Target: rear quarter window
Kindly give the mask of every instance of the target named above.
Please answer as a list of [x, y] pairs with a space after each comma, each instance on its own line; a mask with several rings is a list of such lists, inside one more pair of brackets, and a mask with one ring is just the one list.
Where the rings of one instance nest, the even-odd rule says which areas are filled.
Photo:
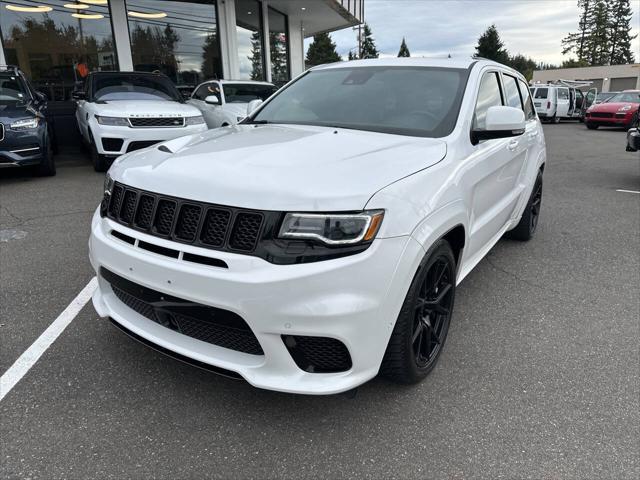
[[534, 98], [537, 99], [546, 99], [548, 95], [548, 88], [537, 88], [535, 92]]

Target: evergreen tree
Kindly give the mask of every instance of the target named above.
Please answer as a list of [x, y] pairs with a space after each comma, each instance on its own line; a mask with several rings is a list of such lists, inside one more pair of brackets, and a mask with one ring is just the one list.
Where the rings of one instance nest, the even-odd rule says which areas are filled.
[[321, 33], [313, 36], [313, 41], [309, 46], [306, 57], [306, 64], [310, 67], [312, 66], [341, 61], [341, 57], [336, 50], [336, 45], [332, 40], [328, 33]]
[[284, 82], [288, 80], [287, 52], [286, 51], [286, 38], [284, 33], [269, 32], [271, 70], [272, 82]]
[[351, 51], [349, 51], [348, 55], [348, 59], [349, 61], [358, 59], [357, 58], [357, 56]]
[[495, 25], [491, 25], [479, 38], [474, 57], [480, 57], [496, 61], [500, 63], [507, 64], [509, 59], [508, 53], [504, 46], [504, 45], [499, 36], [497, 29]]
[[637, 35], [632, 36], [630, 23], [633, 14], [629, 0], [610, 0], [610, 16], [611, 20], [609, 25], [610, 49], [608, 63], [611, 65], [634, 63], [634, 56], [630, 45]]
[[370, 28], [367, 23], [364, 24], [363, 33], [364, 37], [362, 41], [361, 52], [360, 58], [364, 59], [377, 58], [379, 57], [379, 52], [375, 44], [371, 29]]
[[410, 52], [406, 44], [405, 40], [404, 36], [397, 56], [400, 57], [410, 57]]
[[562, 41], [563, 55], [574, 51], [577, 55], [577, 61], [581, 61], [586, 60], [586, 42], [590, 34], [593, 24], [592, 5], [593, 7], [594, 1], [592, 0], [578, 0], [578, 6], [581, 11], [578, 27], [578, 32], [568, 34]]
[[263, 64], [262, 51], [262, 43], [260, 37], [260, 33], [256, 30], [251, 37], [251, 43], [252, 47], [251, 52], [251, 56], [248, 57], [251, 62], [252, 68], [250, 76], [251, 80], [264, 80]]
[[533, 76], [533, 71], [536, 70], [537, 66], [536, 62], [530, 58], [526, 57], [522, 54], [518, 54], [514, 56], [510, 56], [507, 65], [523, 74], [527, 80], [531, 80]]
[[586, 56], [585, 60], [587, 60], [591, 66], [605, 65], [609, 62], [610, 48], [611, 47], [609, 34], [610, 30], [610, 10], [606, 0], [593, 0], [592, 22], [592, 26], [588, 36], [585, 40], [585, 52]]

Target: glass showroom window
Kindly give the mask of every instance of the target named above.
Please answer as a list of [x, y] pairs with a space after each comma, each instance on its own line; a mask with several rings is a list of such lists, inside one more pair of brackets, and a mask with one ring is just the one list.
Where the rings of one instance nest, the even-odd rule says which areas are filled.
[[253, 0], [236, 0], [235, 4], [236, 18], [236, 27], [238, 50], [238, 60], [240, 75], [240, 79], [265, 80], [263, 37], [261, 6], [260, 2]]
[[290, 79], [289, 64], [289, 46], [288, 39], [287, 16], [271, 8], [268, 8], [269, 41], [270, 49], [271, 75], [272, 82], [279, 84], [285, 83]]
[[146, 0], [126, 0], [134, 71], [159, 71], [171, 78], [183, 93], [190, 93], [197, 84], [204, 80], [222, 77], [222, 69], [215, 0], [168, 1]]
[[72, 92], [76, 86], [81, 84], [90, 71], [99, 70], [117, 70], [118, 67], [109, 12], [108, 0], [90, 0], [81, 4], [70, 0], [48, 0], [40, 2], [34, 2], [23, 0], [0, 0], [0, 26], [7, 64], [18, 65], [32, 81], [36, 89], [46, 94], [50, 100], [70, 100]]

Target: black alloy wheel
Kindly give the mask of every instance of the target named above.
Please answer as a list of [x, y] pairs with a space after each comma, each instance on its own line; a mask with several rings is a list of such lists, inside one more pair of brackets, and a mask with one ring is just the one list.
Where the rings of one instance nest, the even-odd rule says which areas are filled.
[[531, 194], [520, 220], [516, 227], [506, 233], [505, 237], [526, 242], [532, 238], [536, 230], [539, 221], [542, 203], [543, 183], [543, 176], [542, 171], [539, 171]]
[[456, 281], [456, 260], [450, 245], [446, 240], [440, 239], [432, 246], [425, 256], [411, 284], [391, 335], [381, 366], [380, 373], [394, 382], [408, 384], [417, 383], [427, 376], [435, 366], [443, 349], [450, 323], [454, 304]]
[[447, 256], [440, 256], [429, 268], [414, 302], [414, 309], [415, 313], [413, 325], [412, 348], [417, 367], [421, 369], [429, 369], [435, 361], [444, 342], [448, 330], [453, 302], [454, 276], [454, 267], [448, 260]]

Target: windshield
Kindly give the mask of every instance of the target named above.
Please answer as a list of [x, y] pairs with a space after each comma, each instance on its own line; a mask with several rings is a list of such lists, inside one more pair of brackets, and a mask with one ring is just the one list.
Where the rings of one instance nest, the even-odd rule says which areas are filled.
[[94, 80], [93, 89], [93, 96], [96, 101], [142, 100], [162, 100], [181, 101], [182, 97], [171, 81], [166, 77], [158, 75], [130, 75], [114, 74], [112, 75], [97, 75]]
[[614, 96], [607, 100], [607, 103], [633, 103], [640, 104], [640, 92], [623, 92]]
[[265, 100], [274, 93], [277, 89], [271, 85], [237, 84], [231, 84], [225, 83], [223, 86], [224, 95], [226, 103], [247, 103], [255, 99]]
[[420, 67], [384, 67], [349, 67], [312, 70], [281, 91], [267, 103], [251, 121], [255, 122], [318, 125], [424, 137], [440, 137], [448, 135], [454, 128], [468, 75], [467, 69]]
[[0, 104], [6, 105], [26, 102], [30, 97], [26, 86], [20, 77], [10, 74], [0, 74]]

